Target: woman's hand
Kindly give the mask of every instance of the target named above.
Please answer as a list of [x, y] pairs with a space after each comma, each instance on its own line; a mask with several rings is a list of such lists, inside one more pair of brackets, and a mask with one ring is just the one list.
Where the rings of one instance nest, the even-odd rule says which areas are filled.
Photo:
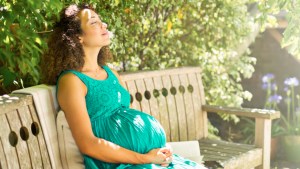
[[171, 163], [173, 159], [172, 158], [172, 151], [170, 147], [166, 147], [162, 148], [154, 149], [150, 151], [146, 154], [151, 162], [151, 163], [155, 164], [159, 164], [164, 167], [166, 167]]

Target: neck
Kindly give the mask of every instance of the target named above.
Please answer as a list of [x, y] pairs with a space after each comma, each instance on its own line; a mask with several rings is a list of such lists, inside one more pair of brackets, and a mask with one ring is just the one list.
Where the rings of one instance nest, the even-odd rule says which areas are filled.
[[100, 51], [101, 48], [93, 48], [95, 49], [88, 48], [90, 49], [84, 48], [84, 54], [85, 52], [84, 60], [85, 62], [82, 69], [84, 72], [84, 70], [88, 71], [91, 70], [95, 70], [99, 68], [98, 61], [98, 55]]

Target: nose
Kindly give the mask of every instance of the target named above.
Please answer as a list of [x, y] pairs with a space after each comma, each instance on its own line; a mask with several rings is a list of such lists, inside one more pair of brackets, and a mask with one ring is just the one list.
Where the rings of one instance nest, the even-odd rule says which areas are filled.
[[102, 22], [102, 28], [107, 28], [107, 24], [106, 23]]

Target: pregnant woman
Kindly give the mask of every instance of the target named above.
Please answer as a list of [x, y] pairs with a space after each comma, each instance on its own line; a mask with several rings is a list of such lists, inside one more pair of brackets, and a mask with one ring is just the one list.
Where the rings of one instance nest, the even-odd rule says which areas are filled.
[[57, 85], [57, 96], [60, 107], [64, 112], [73, 136], [78, 147], [84, 157], [84, 164], [87, 169], [121, 169], [126, 168], [131, 169], [178, 168], [204, 168], [203, 166], [174, 154], [171, 151], [166, 145], [166, 138], [164, 130], [158, 121], [150, 115], [130, 108], [130, 94], [122, 87], [122, 82], [117, 72], [106, 66], [106, 62], [110, 57], [109, 47], [110, 39], [106, 24], [102, 22], [100, 18], [90, 6], [86, 5], [70, 5], [62, 10], [60, 14], [60, 20], [54, 25], [54, 29], [48, 41], [48, 49], [44, 54], [42, 61], [42, 69], [43, 79], [45, 83]]

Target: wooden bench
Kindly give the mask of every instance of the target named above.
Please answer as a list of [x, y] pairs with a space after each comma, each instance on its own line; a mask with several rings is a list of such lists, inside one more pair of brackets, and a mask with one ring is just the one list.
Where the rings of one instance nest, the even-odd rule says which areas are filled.
[[[272, 119], [280, 118], [280, 113], [276, 111], [270, 111], [258, 109], [230, 108], [205, 105], [205, 99], [201, 76], [201, 69], [197, 67], [180, 68], [154, 71], [145, 71], [129, 73], [124, 73], [121, 75], [126, 87], [131, 92], [131, 101], [133, 108], [138, 109], [150, 114], [159, 120], [164, 128], [169, 142], [181, 142], [191, 140], [199, 140], [201, 154], [204, 161], [217, 161], [224, 168], [228, 169], [234, 168], [238, 169], [257, 168], [270, 169], [270, 153], [271, 123]], [[37, 112], [37, 107], [44, 107], [34, 102], [32, 95], [18, 94], [10, 94], [10, 96], [2, 96], [0, 100], [0, 168], [60, 168], [59, 165], [53, 164], [55, 160], [59, 161], [56, 153], [50, 153], [45, 143], [49, 140], [46, 125], [40, 124], [44, 117], [38, 117]], [[226, 113], [255, 118], [256, 122], [255, 129], [255, 145], [248, 145], [208, 139], [207, 112], [217, 112]], [[45, 91], [51, 93], [47, 101], [51, 103], [52, 107], [46, 107], [44, 111], [54, 111], [54, 119], [59, 108], [55, 96], [55, 87], [51, 86], [49, 91]], [[31, 90], [41, 87], [35, 86]], [[38, 99], [46, 99], [42, 97]]]

